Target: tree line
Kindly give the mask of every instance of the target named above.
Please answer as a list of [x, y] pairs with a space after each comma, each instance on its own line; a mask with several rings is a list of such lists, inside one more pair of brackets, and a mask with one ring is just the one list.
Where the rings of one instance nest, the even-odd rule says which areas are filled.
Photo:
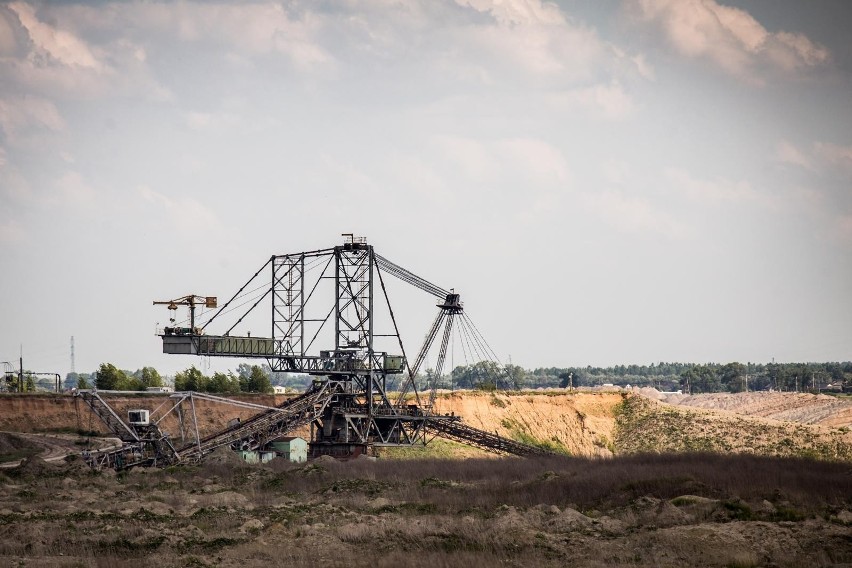
[[[188, 391], [231, 394], [243, 392], [250, 393], [271, 393], [273, 390], [268, 369], [264, 366], [240, 364], [235, 372], [216, 372], [211, 376], [205, 375], [194, 366], [188, 368], [175, 374], [170, 384], [177, 391]], [[134, 372], [118, 369], [113, 363], [102, 363], [96, 372], [89, 374], [68, 374], [65, 383], [66, 388], [88, 389], [93, 387], [102, 390], [144, 391], [149, 388], [167, 386], [163, 378], [157, 370], [152, 367], [144, 367]]]
[[[738, 392], [749, 390], [804, 391], [842, 390], [852, 391], [852, 362], [806, 363], [772, 363], [766, 364], [733, 362], [724, 364], [667, 363], [663, 362], [646, 365], [618, 365], [610, 367], [542, 367], [528, 370], [516, 365], [483, 361], [472, 364], [456, 366], [451, 372], [438, 377], [434, 369], [427, 369], [416, 376], [417, 389], [426, 390], [435, 384], [444, 389], [514, 390], [544, 388], [590, 387], [604, 385], [651, 387], [666, 391], [680, 390], [693, 393]], [[96, 372], [89, 374], [69, 374], [65, 383], [66, 388], [97, 388], [105, 390], [144, 390], [149, 387], [173, 386], [176, 390], [230, 394], [271, 392], [273, 385], [287, 386], [296, 390], [305, 390], [312, 380], [307, 374], [275, 373], [266, 365], [240, 364], [235, 371], [216, 372], [209, 377], [193, 366], [179, 372], [172, 378], [164, 378], [153, 367], [144, 367], [136, 371], [120, 370], [110, 363], [102, 363]], [[390, 375], [387, 390], [397, 390], [404, 379], [404, 375]]]
[[594, 387], [604, 385], [650, 387], [665, 391], [680, 390], [693, 393], [724, 392], [739, 392], [747, 390], [808, 391], [835, 390], [852, 390], [852, 362], [806, 363], [775, 363], [765, 364], [732, 362], [726, 364], [662, 363], [647, 365], [618, 365], [610, 367], [551, 367], [528, 370], [516, 365], [501, 365], [487, 360], [473, 364], [455, 367], [450, 374], [436, 379], [433, 370], [427, 369], [422, 376], [418, 375], [418, 388], [429, 388], [437, 380], [439, 388], [518, 390], [532, 388]]

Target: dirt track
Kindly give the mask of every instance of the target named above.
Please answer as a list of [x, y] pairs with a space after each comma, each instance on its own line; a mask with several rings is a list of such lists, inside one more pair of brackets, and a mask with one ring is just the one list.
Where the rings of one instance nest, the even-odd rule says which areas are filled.
[[[14, 433], [8, 432], [0, 432], [0, 439], [9, 436], [13, 436], [24, 440], [26, 444], [39, 449], [38, 457], [48, 462], [55, 462], [64, 459], [67, 455], [78, 454], [85, 448], [78, 443], [83, 439], [77, 435], [63, 434], [39, 434], [18, 432]], [[91, 444], [92, 448], [102, 449], [110, 447], [119, 447], [121, 443], [117, 438], [93, 438], [84, 440]], [[0, 468], [10, 468], [18, 466], [22, 460], [16, 460], [0, 464]]]

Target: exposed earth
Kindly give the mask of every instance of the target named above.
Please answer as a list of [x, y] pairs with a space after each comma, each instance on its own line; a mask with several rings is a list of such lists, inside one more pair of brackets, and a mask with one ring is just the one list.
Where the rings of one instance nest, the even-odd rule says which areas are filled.
[[[382, 452], [379, 458], [337, 462], [328, 457], [299, 465], [276, 460], [265, 466], [247, 466], [228, 449], [220, 449], [199, 466], [122, 473], [90, 471], [76, 455], [86, 442], [112, 443], [86, 434], [101, 427], [68, 396], [0, 397], [0, 428], [31, 432], [0, 435], [0, 459], [23, 464], [0, 471], [0, 565], [61, 567], [140, 566], [496, 566], [706, 566], [735, 567], [852, 566], [852, 445], [848, 399], [779, 393], [680, 396], [649, 393], [555, 391], [519, 393], [453, 393], [439, 399], [439, 412], [460, 414], [471, 425], [576, 456], [539, 459], [495, 458], [451, 442], [435, 440], [425, 448]], [[210, 432], [243, 410], [199, 405], [200, 428]], [[117, 408], [155, 408], [168, 398], [145, 396], [116, 401]]]

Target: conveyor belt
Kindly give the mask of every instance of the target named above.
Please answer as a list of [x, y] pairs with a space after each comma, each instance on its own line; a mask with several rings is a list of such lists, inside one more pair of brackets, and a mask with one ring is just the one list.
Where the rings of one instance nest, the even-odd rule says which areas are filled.
[[245, 449], [257, 449], [262, 446], [269, 440], [309, 423], [319, 416], [325, 407], [338, 392], [327, 383], [322, 383], [301, 395], [288, 400], [273, 410], [263, 412], [245, 421], [208, 436], [195, 443], [191, 443], [176, 451], [180, 461], [192, 461], [197, 460], [221, 446], [240, 442], [245, 444]]
[[427, 427], [435, 432], [438, 436], [481, 448], [495, 453], [516, 455], [525, 457], [532, 456], [542, 456], [553, 455], [553, 453], [542, 448], [526, 444], [463, 424], [459, 421], [430, 420]]

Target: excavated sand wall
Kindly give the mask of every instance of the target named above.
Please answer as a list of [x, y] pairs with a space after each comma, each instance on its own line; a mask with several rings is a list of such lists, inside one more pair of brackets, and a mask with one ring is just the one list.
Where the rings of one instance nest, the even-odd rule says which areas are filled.
[[[440, 395], [436, 402], [436, 412], [443, 414], [454, 414], [463, 418], [464, 422], [474, 427], [532, 443], [545, 443], [574, 455], [589, 456], [612, 455], [615, 423], [614, 409], [622, 400], [621, 394], [614, 392], [571, 394], [563, 392], [507, 393], [462, 392]], [[93, 430], [107, 435], [107, 429], [83, 401], [70, 395], [24, 395], [11, 394], [0, 396], [0, 430], [27, 432]], [[195, 418], [202, 436], [223, 429], [234, 417], [245, 421], [257, 411], [195, 399]], [[104, 395], [118, 415], [124, 419], [130, 409], [149, 409], [155, 419], [173, 407], [176, 401], [167, 395]], [[282, 395], [242, 395], [232, 399], [270, 406], [280, 404], [289, 397]], [[159, 425], [175, 440], [181, 439], [181, 421], [177, 412], [171, 412]], [[187, 401], [182, 405], [184, 433], [187, 437], [194, 426], [191, 406]], [[305, 436], [310, 435], [307, 427], [293, 434]]]

